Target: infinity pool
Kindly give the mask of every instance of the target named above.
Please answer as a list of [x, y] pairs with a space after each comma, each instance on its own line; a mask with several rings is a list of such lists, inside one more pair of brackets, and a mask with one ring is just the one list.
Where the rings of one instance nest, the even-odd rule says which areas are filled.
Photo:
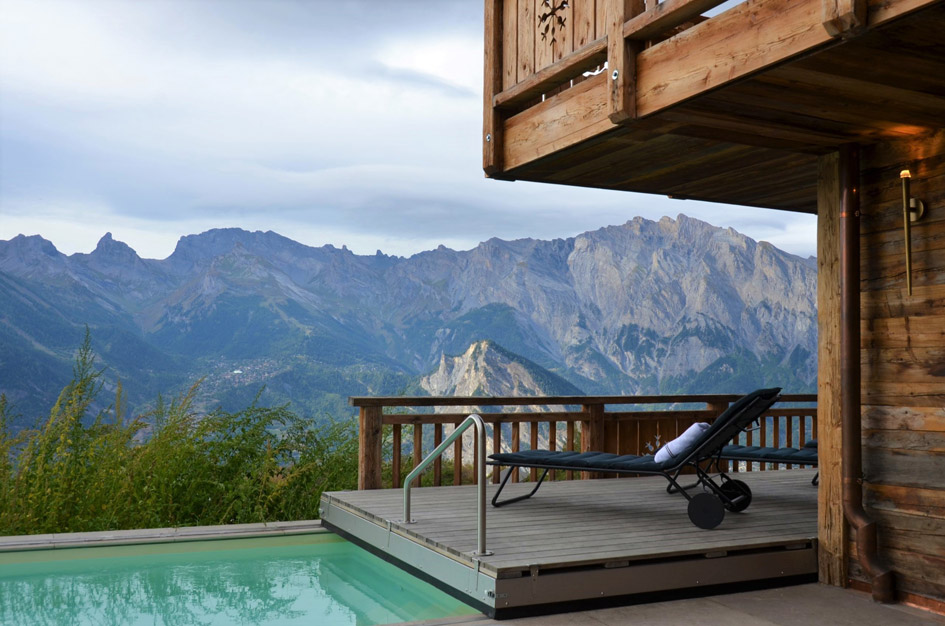
[[89, 625], [121, 624], [176, 625], [182, 624], [349, 625], [363, 626], [476, 614], [475, 610], [331, 533], [260, 538], [29, 551], [0, 553], [0, 624], [30, 626], [48, 624]]

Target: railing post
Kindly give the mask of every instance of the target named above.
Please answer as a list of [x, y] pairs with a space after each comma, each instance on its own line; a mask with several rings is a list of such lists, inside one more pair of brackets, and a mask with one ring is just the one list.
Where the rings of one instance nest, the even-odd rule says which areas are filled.
[[402, 445], [402, 424], [392, 424], [392, 461], [391, 465], [392, 471], [392, 488], [401, 488]]
[[382, 406], [362, 406], [359, 410], [359, 467], [358, 488], [361, 490], [381, 488], [382, 430]]
[[[587, 416], [582, 422], [581, 452], [595, 451], [602, 451], [604, 448], [604, 406], [601, 404], [582, 405], [582, 412]], [[582, 472], [582, 477], [586, 479], [601, 478], [601, 472]]]
[[[502, 424], [499, 420], [493, 423], [493, 448], [492, 446], [493, 453], [498, 453], [502, 452], [501, 445], [501, 428]], [[500, 481], [500, 473], [498, 469], [494, 469], [492, 475], [492, 480], [493, 484], [498, 484]]]
[[645, 8], [643, 0], [608, 0], [608, 43], [607, 48], [608, 70], [610, 111], [609, 116], [611, 121], [617, 124], [636, 117], [636, 55], [640, 48], [640, 42], [628, 41], [624, 36], [624, 24], [630, 18], [643, 12]]
[[[413, 443], [413, 466], [416, 467], [423, 460], [422, 447], [422, 424], [414, 424]], [[418, 476], [413, 486], [416, 487], [420, 487], [420, 477]]]
[[[516, 421], [512, 423], [511, 434], [511, 450], [514, 454], [520, 451], [520, 423]], [[511, 482], [516, 483], [519, 481], [519, 473], [518, 468], [513, 468], [512, 470]]]
[[483, 170], [487, 176], [498, 174], [503, 170], [502, 148], [503, 130], [503, 117], [501, 112], [495, 108], [494, 97], [502, 91], [503, 79], [503, 0], [485, 0], [484, 86]]
[[867, 14], [868, 10], [868, 0], [822, 0], [822, 22], [823, 26], [830, 36], [845, 39], [854, 37], [865, 32], [868, 26]]
[[[575, 445], [575, 421], [568, 421], [566, 424], [566, 451], [574, 451]], [[574, 476], [573, 471], [569, 470], [566, 473], [566, 480], [572, 480]]]
[[[462, 439], [456, 439], [454, 443], [454, 471], [453, 482], [454, 486], [458, 486], [462, 484], [463, 459], [462, 456]], [[456, 422], [454, 425], [454, 431], [459, 428], [461, 422]]]
[[[434, 463], [434, 486], [442, 486], [442, 457], [438, 457]], [[434, 426], [434, 448], [438, 447], [442, 441], [442, 424], [436, 423]]]

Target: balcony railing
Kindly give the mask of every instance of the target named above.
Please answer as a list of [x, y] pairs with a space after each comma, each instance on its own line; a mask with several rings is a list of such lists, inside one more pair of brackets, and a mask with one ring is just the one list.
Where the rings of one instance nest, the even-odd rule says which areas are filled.
[[517, 168], [638, 119], [666, 111], [686, 101], [857, 34], [915, 9], [915, 2], [888, 0], [882, 3], [865, 0], [757, 0], [736, 2], [715, 0], [485, 0], [485, 18], [483, 166], [488, 176], [502, 177]]
[[[404, 474], [424, 458], [424, 454], [439, 446], [446, 436], [472, 412], [479, 412], [486, 426], [489, 451], [531, 449], [598, 450], [620, 454], [651, 454], [662, 444], [676, 437], [693, 423], [714, 420], [738, 395], [666, 395], [662, 396], [543, 397], [353, 397], [349, 403], [359, 408], [359, 489], [373, 489], [387, 487], [399, 488]], [[796, 448], [817, 435], [816, 394], [786, 394], [765, 414], [764, 427], [741, 435], [739, 444]], [[471, 470], [476, 460], [473, 446], [464, 446], [461, 437], [453, 443], [450, 485], [464, 484], [464, 469]], [[773, 464], [732, 463], [731, 471], [754, 471], [777, 468]], [[433, 464], [431, 485], [444, 485], [444, 461], [439, 459]], [[594, 472], [557, 472], [551, 479], [570, 479], [581, 473], [584, 478], [605, 476]], [[473, 472], [467, 471], [466, 482], [476, 482]], [[498, 472], [493, 472], [490, 481], [498, 483]], [[533, 469], [528, 478], [535, 481], [537, 472]], [[404, 427], [410, 427], [407, 440], [404, 436]]]

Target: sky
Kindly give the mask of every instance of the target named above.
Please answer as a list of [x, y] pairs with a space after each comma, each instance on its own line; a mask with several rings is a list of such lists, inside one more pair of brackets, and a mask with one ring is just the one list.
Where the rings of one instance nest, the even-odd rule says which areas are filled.
[[816, 254], [816, 218], [810, 215], [671, 199], [659, 196], [485, 179], [481, 170], [483, 3], [469, 0], [384, 1], [250, 0], [0, 0], [0, 239], [39, 233], [66, 254], [91, 251], [106, 231], [147, 258], [167, 258], [180, 236], [226, 227], [275, 231], [308, 245], [345, 245], [357, 254], [385, 253], [406, 256], [442, 245], [462, 251], [490, 238], [564, 238], [633, 219], [685, 215], [738, 231], [804, 257]]

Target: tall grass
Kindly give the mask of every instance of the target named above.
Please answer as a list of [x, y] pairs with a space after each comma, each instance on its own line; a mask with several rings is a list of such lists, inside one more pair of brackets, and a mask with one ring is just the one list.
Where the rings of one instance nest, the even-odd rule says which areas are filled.
[[139, 418], [125, 419], [121, 385], [116, 390], [114, 404], [92, 415], [91, 408], [102, 391], [102, 371], [96, 369], [88, 335], [75, 359], [73, 380], [63, 389], [46, 422], [15, 436], [10, 432], [11, 410], [5, 398], [0, 395], [0, 535], [27, 534], [310, 519], [317, 518], [321, 491], [357, 488], [357, 437], [355, 421], [335, 422], [316, 428], [283, 406], [271, 408], [255, 404], [234, 413], [217, 410], [201, 415], [194, 406], [197, 387], [167, 403], [160, 399], [154, 412]]

